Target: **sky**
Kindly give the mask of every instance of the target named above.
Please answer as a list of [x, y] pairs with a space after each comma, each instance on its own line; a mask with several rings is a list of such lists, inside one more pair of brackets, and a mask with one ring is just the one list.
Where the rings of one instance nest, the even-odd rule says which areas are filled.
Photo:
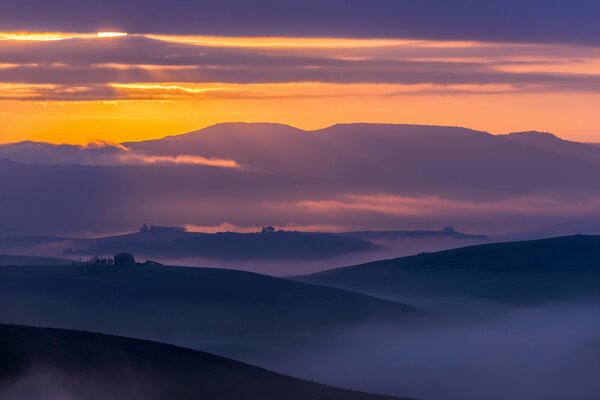
[[424, 0], [274, 1], [123, 1], [25, 0], [17, 2], [0, 1], [0, 144], [28, 140], [61, 143], [119, 142], [157, 138], [199, 129], [216, 123], [231, 121], [286, 123], [304, 129], [316, 129], [342, 122], [382, 122], [462, 126], [494, 133], [529, 130], [547, 131], [572, 140], [600, 142], [600, 27], [595, 20], [600, 4], [594, 1], [531, 0], [527, 1]]

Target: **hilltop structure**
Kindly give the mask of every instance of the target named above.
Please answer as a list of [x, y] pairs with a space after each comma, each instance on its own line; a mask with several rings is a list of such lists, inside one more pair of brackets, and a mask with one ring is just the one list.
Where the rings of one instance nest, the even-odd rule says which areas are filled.
[[188, 230], [184, 227], [171, 227], [155, 226], [153, 225], [149, 226], [145, 223], [139, 228], [139, 232], [142, 233], [148, 232], [155, 233], [182, 233], [187, 231]]
[[136, 261], [135, 256], [130, 253], [124, 252], [116, 255], [112, 258], [109, 257], [107, 258], [95, 256], [88, 261], [83, 261], [80, 259], [77, 261], [73, 261], [72, 264], [74, 266], [91, 267], [90, 266], [100, 267], [109, 266], [109, 267], [114, 266], [120, 267], [121, 266], [137, 266], [141, 265], [150, 266], [161, 266], [162, 264], [158, 262], [152, 260], [148, 260], [142, 263]]
[[114, 256], [114, 265], [116, 266], [120, 266], [135, 265], [136, 263], [135, 257], [133, 254], [127, 253], [121, 253]]

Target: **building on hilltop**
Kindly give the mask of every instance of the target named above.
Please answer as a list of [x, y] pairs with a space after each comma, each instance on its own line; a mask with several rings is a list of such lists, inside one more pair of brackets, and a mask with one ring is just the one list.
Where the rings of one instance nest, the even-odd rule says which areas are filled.
[[133, 254], [127, 253], [121, 253], [114, 256], [114, 265], [117, 266], [122, 266], [135, 265], [136, 263], [135, 257]]
[[184, 227], [175, 227], [157, 226], [151, 225], [153, 226], [149, 226], [145, 223], [139, 228], [139, 232], [142, 233], [150, 232], [153, 233], [183, 233], [187, 231], [188, 230]]

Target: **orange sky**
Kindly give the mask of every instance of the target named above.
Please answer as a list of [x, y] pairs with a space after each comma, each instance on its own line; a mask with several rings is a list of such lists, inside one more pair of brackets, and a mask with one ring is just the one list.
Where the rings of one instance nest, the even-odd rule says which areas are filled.
[[[595, 85], [600, 73], [600, 53], [596, 48], [540, 45], [510, 45], [469, 42], [418, 41], [405, 39], [241, 38], [106, 35], [62, 33], [0, 33], [0, 142], [31, 140], [61, 143], [116, 142], [154, 138], [195, 130], [215, 123], [231, 121], [262, 121], [286, 123], [300, 128], [314, 129], [341, 122], [375, 122], [454, 125], [500, 133], [524, 130], [550, 131], [562, 137], [582, 141], [600, 142], [600, 91]], [[163, 57], [156, 63], [143, 58], [152, 53], [144, 46], [155, 45], [183, 46], [180, 51], [218, 51], [207, 60], [201, 59], [203, 70], [195, 72], [199, 61], [168, 63]], [[78, 53], [94, 60], [82, 62], [94, 79], [102, 79], [108, 73], [120, 81], [70, 81], [69, 74], [60, 75], [60, 70], [76, 64]], [[45, 59], [26, 59], [28, 46], [41, 46]], [[131, 60], [124, 56], [110, 58], [119, 52], [123, 43], [133, 49]], [[73, 47], [73, 54], [55, 46], [57, 41]], [[134, 79], [140, 72], [153, 81]], [[249, 63], [247, 68], [239, 68], [238, 60]], [[239, 78], [228, 71], [238, 67]], [[67, 55], [63, 61], [56, 56], [60, 51]], [[270, 71], [271, 62], [283, 66]], [[3, 56], [2, 46], [6, 46], [8, 56]], [[94, 46], [98, 46], [99, 55], [94, 54]], [[479, 76], [474, 82], [470, 74]]]

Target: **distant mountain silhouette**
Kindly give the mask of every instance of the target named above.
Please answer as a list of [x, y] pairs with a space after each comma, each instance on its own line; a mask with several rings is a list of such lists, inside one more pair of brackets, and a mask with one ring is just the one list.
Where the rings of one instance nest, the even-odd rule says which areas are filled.
[[[493, 229], [511, 231], [534, 226], [537, 233], [544, 226], [555, 226], [598, 216], [593, 202], [600, 196], [599, 149], [593, 145], [566, 141], [547, 134], [529, 133], [498, 135], [456, 127], [380, 124], [341, 124], [314, 131], [306, 131], [279, 124], [251, 124], [231, 123], [217, 125], [191, 133], [150, 141], [124, 143], [135, 154], [176, 157], [186, 155], [235, 160], [241, 168], [225, 168], [183, 164], [140, 166], [122, 166], [117, 161], [109, 166], [92, 166], [96, 157], [110, 157], [125, 150], [118, 147], [85, 149], [85, 157], [75, 157], [78, 148], [44, 145], [28, 146], [0, 145], [0, 156], [22, 161], [41, 160], [40, 154], [48, 153], [47, 165], [33, 165], [0, 159], [0, 186], [10, 188], [0, 200], [1, 210], [12, 210], [3, 215], [3, 231], [42, 234], [125, 231], [132, 225], [149, 218], [181, 225], [217, 226], [225, 222], [243, 226], [258, 226], [269, 223], [285, 226], [340, 226], [343, 230], [349, 220], [358, 221], [354, 226], [371, 226], [380, 229], [401, 229], [428, 224], [453, 225], [483, 232]], [[421, 212], [401, 213], [405, 208], [400, 205], [396, 216], [395, 203], [407, 199], [430, 198], [432, 215]], [[378, 196], [391, 196], [387, 207], [360, 204]], [[66, 151], [68, 160], [77, 159], [88, 165], [66, 165], [56, 160]], [[573, 209], [568, 204], [584, 204]]]
[[[600, 150], [594, 145], [563, 140], [549, 133], [527, 132], [498, 135], [457, 127], [392, 124], [340, 124], [314, 131], [307, 131], [280, 124], [260, 123], [223, 123], [190, 133], [155, 140], [122, 143], [125, 147], [139, 154], [168, 156], [193, 155], [212, 158], [236, 160], [246, 171], [273, 173], [285, 172], [296, 175], [347, 180], [370, 187], [384, 188], [392, 192], [427, 192], [435, 187], [442, 194], [458, 195], [459, 188], [472, 196], [476, 186], [494, 181], [494, 186], [487, 189], [492, 194], [510, 194], [554, 190], [576, 190], [578, 183], [599, 183], [589, 177], [589, 169], [600, 164]], [[15, 161], [48, 164], [64, 164], [60, 157], [93, 164], [95, 156], [109, 157], [122, 151], [120, 147], [81, 148], [28, 142], [0, 146], [0, 159], [5, 158]], [[78, 158], [74, 154], [78, 151], [85, 155]]]
[[434, 186], [447, 194], [458, 196], [457, 188], [472, 193], [475, 187], [494, 181], [494, 187], [486, 187], [490, 194], [513, 194], [526, 191], [566, 189], [577, 190], [575, 185], [594, 182], [598, 185], [599, 179], [586, 177], [592, 157], [580, 157], [585, 148], [597, 150], [586, 144], [564, 141], [560, 143], [561, 151], [540, 146], [525, 145], [511, 136], [496, 136], [484, 132], [455, 127], [390, 124], [340, 124], [314, 131], [305, 131], [284, 125], [227, 123], [213, 126], [199, 131], [158, 140], [123, 144], [130, 148], [152, 154], [195, 154], [212, 157], [231, 158], [252, 171], [283, 171], [296, 174], [358, 180], [385, 187], [401, 184], [403, 191], [418, 191], [429, 190]]
[[392, 299], [462, 297], [478, 298], [508, 304], [532, 304], [583, 298], [600, 299], [600, 236], [577, 235], [566, 237], [529, 241], [486, 244], [389, 260], [378, 261], [366, 264], [326, 271], [297, 278], [301, 281], [347, 289]]
[[520, 143], [525, 144], [560, 155], [571, 157], [597, 165], [600, 164], [600, 148], [591, 144], [564, 140], [550, 133], [531, 131], [527, 132], [517, 132], [505, 135], [506, 138]]
[[55, 398], [133, 400], [201, 399], [222, 400], [278, 400], [283, 399], [296, 400], [392, 400], [397, 398], [373, 395], [344, 390], [297, 379], [210, 354], [159, 343], [79, 331], [0, 325], [0, 399], [7, 400], [29, 399], [36, 400]]
[[261, 172], [286, 172], [314, 176], [347, 177], [359, 170], [373, 168], [375, 164], [346, 153], [333, 144], [325, 141], [315, 132], [304, 131], [287, 125], [266, 123], [227, 123], [216, 125], [194, 132], [162, 139], [142, 142], [129, 142], [122, 145], [135, 150], [158, 155], [189, 154], [201, 154], [205, 157], [212, 157], [233, 159], [249, 170]]

